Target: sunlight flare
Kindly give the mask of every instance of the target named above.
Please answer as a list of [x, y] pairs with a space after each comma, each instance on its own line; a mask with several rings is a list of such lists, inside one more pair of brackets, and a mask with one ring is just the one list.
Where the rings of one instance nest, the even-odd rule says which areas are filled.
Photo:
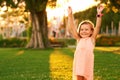
[[97, 47], [94, 49], [104, 51], [112, 52], [116, 54], [120, 54], [120, 48], [118, 47]]
[[47, 7], [46, 12], [47, 10], [48, 21], [49, 21], [54, 17], [61, 17], [62, 19], [63, 16], [67, 16], [67, 10], [68, 6], [71, 6], [73, 10], [73, 13], [86, 10], [87, 9], [93, 6], [95, 6], [100, 2], [96, 2], [93, 0], [57, 0], [56, 4], [56, 8], [52, 9], [54, 8]]
[[24, 54], [24, 50], [22, 50], [20, 51], [16, 54], [18, 56]]
[[51, 78], [54, 80], [60, 79], [63, 80], [71, 80], [72, 76], [72, 57], [71, 57], [67, 55], [66, 55], [60, 51], [59, 50], [55, 50], [52, 54], [51, 52], [50, 59], [50, 63], [49, 61], [50, 65], [50, 70]]
[[82, 11], [89, 8], [93, 6], [95, 6], [100, 2], [96, 2], [93, 0], [70, 0], [70, 2], [68, 4], [72, 7], [73, 11], [73, 12], [77, 12]]

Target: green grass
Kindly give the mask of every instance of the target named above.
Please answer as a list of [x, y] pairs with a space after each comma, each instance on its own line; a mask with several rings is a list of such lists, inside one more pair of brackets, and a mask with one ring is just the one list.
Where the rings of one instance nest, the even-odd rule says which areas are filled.
[[95, 53], [95, 69], [94, 70], [95, 74], [94, 72], [95, 76], [95, 80], [120, 80], [120, 51], [116, 50], [119, 48], [113, 47], [108, 47], [110, 48], [106, 47], [102, 47], [101, 49], [96, 48]]
[[32, 50], [16, 49], [8, 48], [10, 49], [1, 48], [3, 49], [0, 49], [0, 80], [48, 80], [50, 79], [49, 74], [50, 76], [49, 63], [49, 56], [52, 50]]
[[[40, 49], [42, 50], [36, 49], [37, 50], [32, 49], [28, 49], [12, 48], [0, 48], [0, 80], [72, 80], [72, 68], [73, 54], [75, 49], [73, 48], [64, 48], [46, 49]], [[118, 47], [96, 47], [95, 50], [95, 59], [94, 80], [120, 80], [120, 50], [118, 50]]]

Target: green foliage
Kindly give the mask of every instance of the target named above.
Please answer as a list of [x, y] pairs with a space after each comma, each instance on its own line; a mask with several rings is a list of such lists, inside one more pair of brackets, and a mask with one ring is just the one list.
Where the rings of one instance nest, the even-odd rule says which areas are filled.
[[25, 47], [25, 46], [27, 43], [27, 39], [21, 39], [15, 38], [12, 38], [8, 39], [4, 39], [0, 40], [0, 47]]
[[111, 8], [115, 7], [115, 9], [119, 10], [116, 12], [120, 13], [120, 0], [94, 0], [97, 1], [101, 1], [101, 3], [105, 3], [107, 6], [107, 8], [111, 11], [115, 11]]
[[[4, 6], [5, 5], [11, 7], [16, 8], [21, 1], [22, 0], [17, 0], [17, 2], [16, 2], [13, 0], [0, 0], [0, 6]], [[6, 1], [6, 5], [5, 3]]]
[[[101, 37], [97, 38], [96, 42], [96, 46], [120, 46], [119, 40], [120, 42], [120, 36], [99, 36]], [[0, 42], [0, 47], [25, 47], [25, 46], [27, 43], [27, 39], [23, 39], [13, 38], [11, 39], [1, 39]], [[54, 46], [55, 47], [66, 47], [70, 45], [76, 45], [76, 40], [72, 38], [70, 39], [55, 39], [51, 40], [50, 38], [50, 44]]]
[[120, 19], [120, 13], [115, 13], [113, 16], [114, 27], [115, 26], [118, 28], [119, 23]]
[[54, 8], [56, 5], [57, 0], [48, 0], [48, 2], [47, 6]]
[[[113, 22], [114, 28], [115, 26], [117, 30], [118, 29], [118, 25], [120, 20], [120, 13], [115, 13], [112, 11], [107, 12], [107, 11], [106, 7], [104, 11], [103, 10], [102, 24], [102, 28], [105, 32], [106, 28], [107, 25], [110, 31], [111, 27], [111, 22]], [[91, 20], [95, 25], [96, 23], [96, 11], [97, 7], [94, 6], [94, 7], [88, 9], [84, 11], [75, 13], [74, 16], [76, 20], [77, 18], [79, 23], [80, 22], [83, 20], [87, 20], [85, 19]], [[89, 14], [88, 15], [88, 13], [89, 13]]]
[[[34, 12], [35, 11], [36, 12], [44, 10], [45, 9], [48, 1], [48, 0], [24, 0], [25, 1], [26, 7], [27, 10], [31, 11], [31, 12]], [[23, 2], [23, 0], [15, 0], [15, 1], [14, 0], [0, 0], [0, 6], [4, 6], [5, 5], [10, 7], [17, 8], [19, 3]], [[53, 1], [55, 2], [54, 0], [51, 0], [51, 3]], [[6, 4], [3, 3], [6, 2]], [[15, 2], [16, 1], [16, 2]]]
[[32, 26], [30, 26], [29, 28], [28, 26], [27, 33], [28, 41], [31, 37], [32, 31]]
[[62, 39], [52, 39], [54, 40], [49, 39], [50, 43], [52, 47], [66, 47], [65, 41]]
[[0, 40], [4, 39], [3, 38], [2, 34], [0, 34]]
[[[109, 26], [110, 29], [111, 27], [111, 21], [113, 21], [113, 14], [114, 16], [113, 12], [108, 12], [110, 13], [104, 13], [104, 16], [102, 18], [102, 28], [104, 26], [105, 29], [107, 25], [108, 26]], [[111, 18], [111, 16], [112, 16], [112, 17]]]
[[66, 38], [62, 39], [54, 39], [52, 40], [50, 39], [51, 46], [52, 45], [58, 44], [62, 46], [60, 47], [66, 47], [70, 45], [75, 45], [76, 44], [76, 40], [72, 38], [70, 39], [66, 39], [68, 38], [64, 39]]
[[[96, 20], [96, 7], [95, 6], [93, 7], [88, 9], [84, 11], [75, 13], [74, 16], [76, 20], [77, 18], [79, 23], [80, 22], [87, 19], [87, 20], [91, 20], [94, 24]], [[89, 13], [89, 14], [88, 15], [88, 13]]]
[[119, 43], [120, 39], [120, 36], [102, 36], [98, 38], [97, 38], [96, 42], [96, 46], [120, 46], [120, 44], [116, 44]]
[[110, 0], [111, 4], [112, 5], [119, 9], [120, 9], [120, 1], [118, 0]]
[[48, 0], [25, 0], [26, 5], [26, 9], [29, 10], [31, 11], [29, 12], [37, 12], [45, 10]]
[[[120, 46], [120, 41], [119, 43], [120, 39], [120, 36], [107, 36], [101, 35], [101, 36], [97, 38], [96, 42], [96, 46]], [[50, 40], [51, 45], [59, 44], [60, 45], [63, 47], [66, 47], [72, 45], [76, 45], [76, 40], [72, 38], [71, 39], [67, 39], [63, 38], [65, 39], [56, 39]]]

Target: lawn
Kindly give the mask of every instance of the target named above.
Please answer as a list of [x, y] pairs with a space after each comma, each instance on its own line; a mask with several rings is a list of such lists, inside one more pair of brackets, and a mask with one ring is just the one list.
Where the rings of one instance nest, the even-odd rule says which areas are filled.
[[[63, 48], [45, 49], [32, 49], [14, 48], [0, 48], [0, 80], [72, 80], [72, 68], [73, 54], [75, 49], [73, 48]], [[96, 47], [95, 50], [95, 63], [94, 76], [94, 80], [120, 80], [120, 64], [119, 66], [120, 60], [120, 50], [118, 50], [118, 47]]]

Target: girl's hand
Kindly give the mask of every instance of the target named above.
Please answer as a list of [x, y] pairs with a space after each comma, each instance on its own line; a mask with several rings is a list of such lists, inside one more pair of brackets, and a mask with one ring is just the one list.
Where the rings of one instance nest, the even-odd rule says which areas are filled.
[[105, 8], [103, 4], [100, 4], [97, 8], [97, 14], [101, 14], [104, 8]]
[[72, 14], [72, 9], [69, 5], [68, 10], [68, 15]]

